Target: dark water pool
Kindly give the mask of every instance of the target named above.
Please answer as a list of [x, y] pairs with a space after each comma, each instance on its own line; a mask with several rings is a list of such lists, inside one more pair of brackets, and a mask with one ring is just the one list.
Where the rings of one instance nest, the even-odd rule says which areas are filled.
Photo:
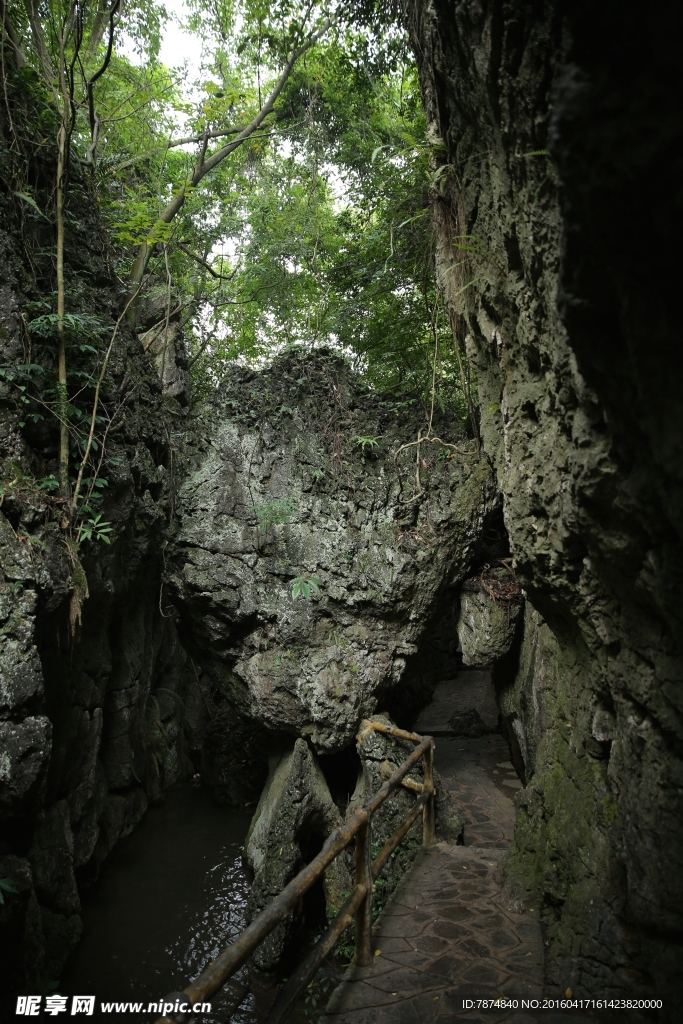
[[[150, 1002], [181, 989], [244, 928], [248, 884], [241, 862], [241, 853], [251, 817], [247, 811], [231, 810], [218, 805], [208, 791], [192, 781], [170, 789], [162, 806], [151, 807], [133, 834], [120, 842], [107, 862], [96, 885], [83, 901], [84, 936], [59, 989], [65, 995], [96, 995], [95, 1019], [120, 1022], [154, 1020], [154, 1013], [102, 1013], [100, 1000]], [[213, 996], [211, 1014], [201, 1015], [202, 1024], [230, 1021], [234, 1024], [253, 1024], [258, 1019], [253, 996], [249, 994], [238, 1009], [234, 1009], [245, 986], [239, 979], [231, 988]]]

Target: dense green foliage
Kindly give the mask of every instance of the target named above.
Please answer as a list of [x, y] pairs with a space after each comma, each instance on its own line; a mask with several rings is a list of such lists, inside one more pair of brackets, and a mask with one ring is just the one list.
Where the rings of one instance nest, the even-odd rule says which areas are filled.
[[[115, 245], [115, 271], [124, 282], [145, 249], [143, 287], [157, 281], [167, 286], [173, 315], [179, 315], [189, 341], [196, 395], [212, 387], [236, 358], [259, 366], [288, 345], [335, 347], [347, 354], [373, 385], [389, 391], [420, 393], [429, 409], [432, 395], [464, 418], [466, 407], [459, 381], [451, 331], [435, 286], [430, 221], [439, 186], [438, 153], [428, 142], [416, 75], [404, 37], [390, 15], [370, 21], [368, 5], [300, 4], [286, 0], [266, 4], [256, 0], [191, 0], [184, 27], [203, 40], [201, 66], [168, 68], [160, 61], [160, 47], [170, 15], [156, 0], [137, 0], [119, 9], [116, 0], [92, 0], [79, 5], [84, 19], [83, 44], [71, 61], [73, 77], [70, 158], [99, 207]], [[39, 37], [31, 28], [31, 11], [38, 12], [44, 44], [54, 57], [71, 5], [58, 0], [6, 7], [34, 91], [43, 89], [46, 111], [55, 110], [40, 69]], [[195, 173], [258, 116], [291, 53], [319, 29], [321, 37], [294, 61], [277, 100], [255, 128], [205, 175]], [[113, 46], [109, 54], [109, 28], [99, 22], [111, 14]], [[27, 186], [23, 201], [37, 205]], [[105, 68], [91, 87], [93, 69]]]

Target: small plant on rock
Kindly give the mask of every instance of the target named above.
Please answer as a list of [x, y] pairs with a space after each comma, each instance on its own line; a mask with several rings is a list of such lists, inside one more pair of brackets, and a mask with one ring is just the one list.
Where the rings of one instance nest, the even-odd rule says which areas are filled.
[[382, 435], [373, 436], [355, 435], [350, 439], [356, 448], [360, 448], [364, 456], [367, 452], [372, 452], [379, 447], [379, 442], [381, 439]]
[[256, 512], [257, 522], [257, 535], [262, 534], [265, 539], [271, 526], [289, 523], [299, 507], [291, 499], [285, 498], [283, 499], [275, 499], [260, 505], [252, 505], [252, 511]]
[[322, 965], [307, 988], [304, 1003], [304, 1012], [308, 1021], [318, 1021], [320, 1014], [324, 1009], [332, 991], [341, 980], [340, 974]]
[[82, 521], [78, 528], [76, 541], [78, 546], [84, 540], [93, 540], [101, 541], [107, 544], [111, 542], [109, 535], [111, 533], [112, 527], [110, 523], [103, 520], [101, 514], [92, 514], [92, 511], [90, 517]]
[[322, 584], [322, 580], [314, 576], [303, 575], [297, 577], [292, 580], [291, 590], [292, 598], [296, 599], [300, 597], [308, 601], [314, 593], [318, 593]]

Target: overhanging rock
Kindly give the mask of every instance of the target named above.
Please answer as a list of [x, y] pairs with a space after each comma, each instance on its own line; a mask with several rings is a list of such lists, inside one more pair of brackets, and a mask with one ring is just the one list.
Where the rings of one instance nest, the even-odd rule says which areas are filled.
[[516, 601], [495, 599], [482, 587], [476, 584], [469, 583], [461, 590], [460, 611], [456, 628], [462, 649], [463, 663], [469, 666], [491, 666], [505, 656], [511, 649], [517, 629], [517, 625], [522, 605]]

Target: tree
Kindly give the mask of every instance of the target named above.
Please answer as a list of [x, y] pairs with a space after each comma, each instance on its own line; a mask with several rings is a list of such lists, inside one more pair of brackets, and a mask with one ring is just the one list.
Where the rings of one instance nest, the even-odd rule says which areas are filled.
[[[207, 174], [254, 136], [269, 116], [275, 112], [275, 105], [300, 57], [325, 35], [333, 22], [328, 17], [301, 41], [290, 50], [283, 69], [267, 98], [250, 121], [244, 127], [209, 130], [208, 125], [199, 141], [199, 152], [192, 172], [162, 211], [152, 232], [152, 237], [141, 242], [130, 273], [130, 295], [138, 294], [150, 258], [155, 238], [163, 238], [166, 234], [164, 228], [173, 221], [184, 205], [189, 194], [197, 188]], [[234, 135], [232, 139], [209, 154], [208, 149], [209, 142], [214, 139]]]
[[[192, 369], [200, 390], [220, 378], [223, 368], [236, 357], [258, 363], [288, 344], [331, 345], [349, 354], [375, 387], [420, 393], [429, 407], [436, 380], [439, 398], [464, 413], [461, 378], [449, 326], [439, 305], [429, 224], [433, 204], [438, 201], [440, 168], [434, 169], [434, 147], [428, 142], [415, 71], [404, 38], [394, 27], [374, 33], [344, 25], [337, 9], [289, 0], [193, 0], [193, 30], [202, 33], [206, 48], [191, 100], [183, 93], [180, 76], [157, 62], [162, 15], [154, 0], [130, 0], [123, 9], [112, 0], [25, 0], [6, 35], [41, 76], [57, 118], [56, 217], [57, 309], [53, 316], [59, 332], [59, 482], [64, 496], [69, 490], [69, 412], [66, 361], [69, 322], [64, 281], [64, 210], [68, 197], [70, 159], [86, 172], [119, 250], [117, 273], [125, 280], [131, 321], [145, 280], [165, 280], [169, 298], [193, 338]], [[148, 61], [136, 65], [116, 48], [123, 31], [145, 39]], [[92, 417], [70, 507], [74, 507], [96, 422]]]
[[[222, 199], [208, 233], [200, 218], [182, 224], [183, 254], [193, 250], [217, 253], [224, 244], [231, 258], [213, 257], [213, 268], [224, 270], [221, 280], [206, 274], [194, 324], [198, 337], [196, 370], [203, 365], [210, 380], [220, 376], [221, 366], [243, 357], [257, 363], [288, 344], [331, 345], [351, 355], [371, 383], [384, 390], [420, 392], [430, 399], [436, 345], [438, 349], [438, 397], [461, 415], [466, 413], [449, 323], [440, 306], [435, 280], [433, 247], [429, 226], [441, 173], [431, 167], [435, 147], [428, 142], [416, 73], [404, 49], [377, 46], [379, 61], [367, 53], [367, 37], [348, 29], [322, 42], [298, 64], [281, 95], [281, 124], [287, 126], [286, 134], [247, 148], [243, 162], [214, 184]], [[182, 263], [173, 261], [177, 282], [183, 279]], [[169, 237], [169, 250], [179, 256], [174, 238]]]

